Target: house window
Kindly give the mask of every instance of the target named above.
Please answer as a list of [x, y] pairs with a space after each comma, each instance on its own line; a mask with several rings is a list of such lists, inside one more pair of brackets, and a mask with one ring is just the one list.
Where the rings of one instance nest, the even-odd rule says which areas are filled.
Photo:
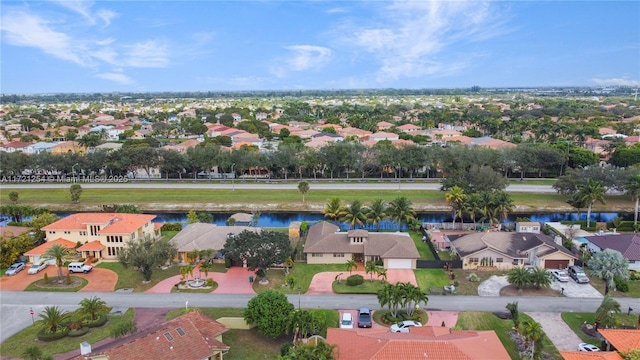
[[68, 234], [67, 235], [71, 233], [70, 231], [64, 231], [64, 234]]
[[514, 265], [518, 265], [519, 263], [518, 259], [514, 259], [512, 263]]
[[503, 262], [503, 258], [496, 258], [496, 263], [502, 263]]
[[85, 231], [80, 231], [79, 234], [81, 236], [87, 236], [87, 232]]
[[344, 257], [344, 253], [335, 253], [334, 252], [333, 257]]
[[321, 253], [312, 253], [312, 255], [311, 253], [312, 257], [321, 257], [324, 255]]
[[475, 257], [477, 258], [470, 258], [469, 261], [471, 263], [477, 263], [479, 262], [479, 258]]

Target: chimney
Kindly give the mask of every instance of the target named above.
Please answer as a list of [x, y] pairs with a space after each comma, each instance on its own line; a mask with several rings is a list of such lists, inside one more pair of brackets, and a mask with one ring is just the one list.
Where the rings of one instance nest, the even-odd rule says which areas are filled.
[[81, 355], [86, 355], [91, 353], [92, 351], [91, 344], [85, 341], [80, 344], [80, 351]]

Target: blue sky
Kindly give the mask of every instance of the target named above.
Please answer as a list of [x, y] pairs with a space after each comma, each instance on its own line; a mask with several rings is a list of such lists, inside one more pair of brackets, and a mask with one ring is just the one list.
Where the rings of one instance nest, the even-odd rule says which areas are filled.
[[337, 89], [372, 88], [437, 88], [496, 87], [640, 85], [640, 1], [441, 1], [272, 1], [3, 1], [1, 5], [0, 92], [5, 93], [105, 92]]

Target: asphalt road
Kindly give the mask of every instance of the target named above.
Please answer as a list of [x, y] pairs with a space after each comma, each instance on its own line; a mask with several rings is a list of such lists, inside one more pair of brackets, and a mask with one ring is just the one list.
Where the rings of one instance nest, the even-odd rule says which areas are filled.
[[[133, 293], [87, 293], [17, 292], [1, 291], [0, 299], [0, 342], [33, 323], [28, 309], [32, 308], [37, 315], [46, 306], [58, 306], [69, 310], [77, 308], [82, 299], [93, 296], [98, 296], [113, 307], [154, 308], [207, 307], [221, 307], [244, 308], [253, 295], [213, 294], [191, 294], [181, 293], [159, 294]], [[466, 296], [430, 296], [426, 308], [432, 310], [471, 311], [504, 311], [507, 303], [518, 301], [520, 312], [594, 312], [603, 299], [595, 298], [534, 297], [488, 297]], [[375, 309], [381, 308], [375, 295], [301, 295], [293, 294], [288, 296], [290, 302], [296, 307], [300, 306], [304, 308], [352, 309], [365, 306]], [[640, 308], [640, 299], [617, 298], [623, 310], [632, 307], [637, 312]]]
[[[287, 183], [279, 182], [255, 182], [251, 180], [237, 180], [233, 183], [229, 180], [226, 182], [186, 181], [181, 182], [169, 181], [157, 181], [149, 182], [141, 181], [120, 183], [86, 182], [76, 182], [84, 188], [93, 188], [142, 189], [220, 189], [239, 189], [297, 190], [298, 180], [291, 180]], [[441, 184], [438, 182], [410, 181], [396, 182], [366, 182], [338, 180], [334, 182], [317, 182], [310, 181], [310, 188], [320, 190], [346, 190], [350, 189], [365, 190], [440, 190]], [[31, 188], [44, 189], [48, 188], [67, 189], [73, 183], [2, 183], [2, 189], [20, 189]], [[549, 185], [514, 184], [507, 185], [506, 191], [511, 192], [546, 193], [553, 193], [557, 192]]]

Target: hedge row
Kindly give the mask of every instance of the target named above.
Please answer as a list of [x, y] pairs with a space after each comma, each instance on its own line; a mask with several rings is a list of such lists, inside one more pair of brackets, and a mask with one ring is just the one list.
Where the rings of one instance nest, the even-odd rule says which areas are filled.
[[38, 340], [44, 341], [47, 342], [56, 340], [61, 339], [67, 336], [70, 331], [66, 326], [60, 328], [57, 332], [53, 333], [46, 333], [44, 328], [39, 331], [37, 335]]

